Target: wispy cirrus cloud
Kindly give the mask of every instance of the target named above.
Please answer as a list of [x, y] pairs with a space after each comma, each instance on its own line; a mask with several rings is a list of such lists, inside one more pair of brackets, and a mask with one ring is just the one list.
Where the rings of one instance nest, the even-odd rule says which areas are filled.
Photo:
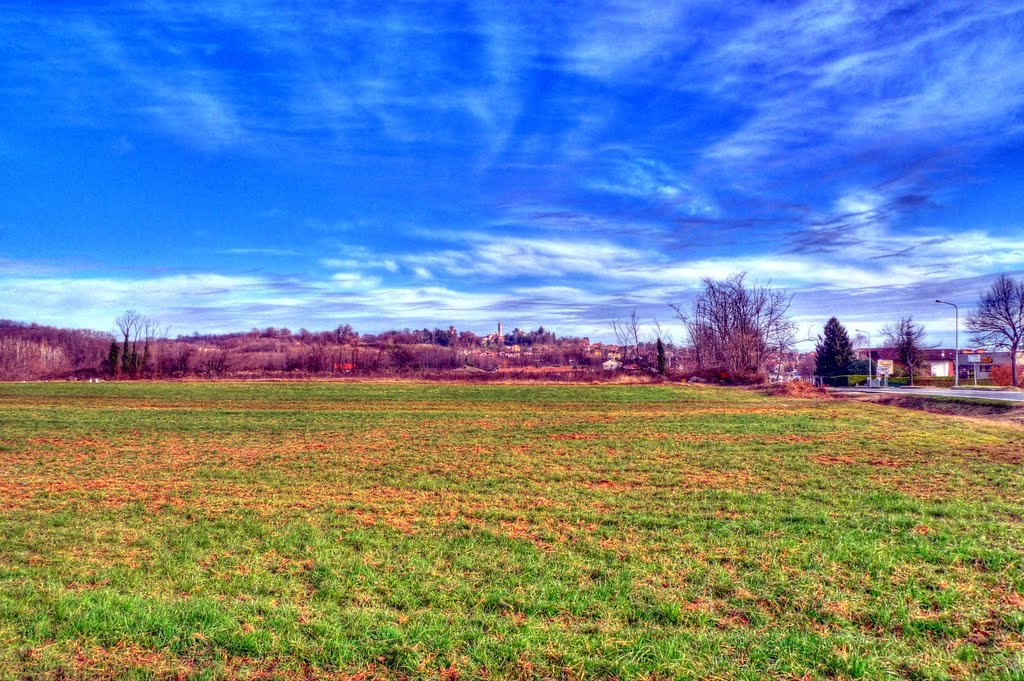
[[592, 191], [630, 199], [637, 199], [666, 207], [672, 211], [687, 215], [716, 216], [719, 211], [711, 198], [693, 186], [668, 164], [657, 159], [639, 156], [626, 149], [613, 148], [603, 150], [594, 163], [592, 173], [583, 182], [584, 187]]
[[395, 256], [395, 261], [409, 266], [435, 269], [458, 277], [481, 276], [499, 279], [513, 279], [521, 277], [576, 275], [594, 275], [612, 270], [618, 265], [628, 262], [640, 262], [642, 255], [639, 251], [613, 243], [584, 239], [570, 239], [513, 237], [480, 233], [460, 233], [451, 235], [464, 247], [422, 252], [414, 255]]
[[[882, 143], [912, 148], [942, 142], [958, 144], [968, 139], [985, 142], [979, 138], [1010, 123], [1024, 101], [1024, 76], [1019, 69], [1005, 69], [1007, 63], [1021, 63], [1021, 34], [1004, 30], [1005, 22], [1020, 18], [1020, 9], [1000, 3], [930, 3], [926, 6], [872, 5], [836, 0], [824, 3], [800, 3], [783, 12], [763, 10], [751, 25], [723, 45], [707, 63], [722, 84], [720, 94], [733, 100], [758, 90], [752, 114], [737, 130], [707, 148], [708, 159], [729, 164], [763, 163], [784, 150], [789, 154], [841, 153], [846, 158]], [[984, 49], [974, 38], [988, 35]]]
[[612, 80], [620, 78], [635, 78], [638, 73], [649, 73], [651, 64], [660, 60], [667, 54], [677, 54], [684, 51], [695, 43], [694, 37], [679, 27], [688, 25], [700, 4], [674, 1], [655, 3], [633, 0], [620, 0], [600, 6], [593, 14], [570, 18], [571, 33], [574, 39], [569, 45], [565, 56], [569, 69], [599, 80]]
[[[474, 130], [483, 150], [507, 134], [515, 115], [508, 79], [512, 79], [517, 51], [508, 47], [515, 40], [507, 27], [496, 27], [481, 14], [467, 16], [467, 28], [455, 29], [414, 3], [400, 3], [387, 12], [342, 13], [331, 3], [309, 3], [299, 12], [257, 3], [243, 10], [220, 3], [197, 3], [187, 6], [150, 3], [127, 12], [67, 8], [52, 15], [12, 11], [0, 27], [17, 57], [15, 78], [26, 89], [41, 89], [65, 116], [96, 123], [112, 111], [122, 120], [133, 112], [162, 127], [165, 132], [206, 150], [244, 147], [255, 152], [292, 153], [304, 138], [346, 147], [356, 135], [368, 140], [380, 136], [401, 143], [444, 140], [459, 144], [465, 132]], [[476, 72], [465, 69], [456, 47], [468, 33], [479, 37], [477, 54], [463, 57], [471, 62], [477, 56], [490, 66], [492, 78], [482, 83]], [[101, 85], [69, 93], [48, 87], [51, 83], [85, 77]], [[244, 71], [232, 66], [245, 62]]]

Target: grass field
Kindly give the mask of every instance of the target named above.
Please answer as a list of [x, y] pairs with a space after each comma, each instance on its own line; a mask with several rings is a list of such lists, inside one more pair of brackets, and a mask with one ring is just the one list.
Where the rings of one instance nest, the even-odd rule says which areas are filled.
[[770, 397], [749, 391], [705, 387], [398, 384], [394, 383], [138, 384], [0, 384], [0, 678], [361, 678], [418, 679], [597, 678], [1024, 679], [1024, 428], [861, 403]]

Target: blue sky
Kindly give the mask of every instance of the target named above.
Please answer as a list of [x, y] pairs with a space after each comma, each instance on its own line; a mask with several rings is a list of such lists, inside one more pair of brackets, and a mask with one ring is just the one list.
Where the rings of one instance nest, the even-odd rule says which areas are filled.
[[118, 312], [133, 307], [181, 333], [273, 326], [324, 330], [345, 322], [364, 332], [396, 327], [448, 326], [489, 332], [495, 323], [609, 338], [609, 320], [626, 316], [632, 308], [673, 328], [668, 302], [686, 304], [703, 278], [739, 272], [794, 292], [793, 313], [802, 330], [816, 332], [829, 316], [870, 332], [907, 313], [925, 323], [933, 341], [952, 342], [952, 318], [937, 296], [969, 307], [996, 273], [1024, 274], [1024, 3], [931, 1], [899, 3], [846, 1], [746, 3], [659, 2], [129, 3], [5, 3], [0, 28], [0, 318], [107, 330]]

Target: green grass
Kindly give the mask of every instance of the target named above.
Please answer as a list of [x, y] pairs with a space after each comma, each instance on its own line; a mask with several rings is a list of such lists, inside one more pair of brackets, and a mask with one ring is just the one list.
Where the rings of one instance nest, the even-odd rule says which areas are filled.
[[618, 386], [470, 385], [377, 383], [111, 384], [0, 384], [0, 678], [599, 678], [1024, 679], [1024, 430], [872, 404], [769, 397], [743, 390], [663, 385]]

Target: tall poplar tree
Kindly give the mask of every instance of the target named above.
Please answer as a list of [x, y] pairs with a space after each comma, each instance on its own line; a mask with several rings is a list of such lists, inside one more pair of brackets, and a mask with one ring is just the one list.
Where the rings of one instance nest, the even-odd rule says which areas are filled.
[[119, 362], [120, 349], [116, 339], [113, 339], [108, 354], [108, 362], [110, 374], [116, 377], [120, 372], [121, 368]]

